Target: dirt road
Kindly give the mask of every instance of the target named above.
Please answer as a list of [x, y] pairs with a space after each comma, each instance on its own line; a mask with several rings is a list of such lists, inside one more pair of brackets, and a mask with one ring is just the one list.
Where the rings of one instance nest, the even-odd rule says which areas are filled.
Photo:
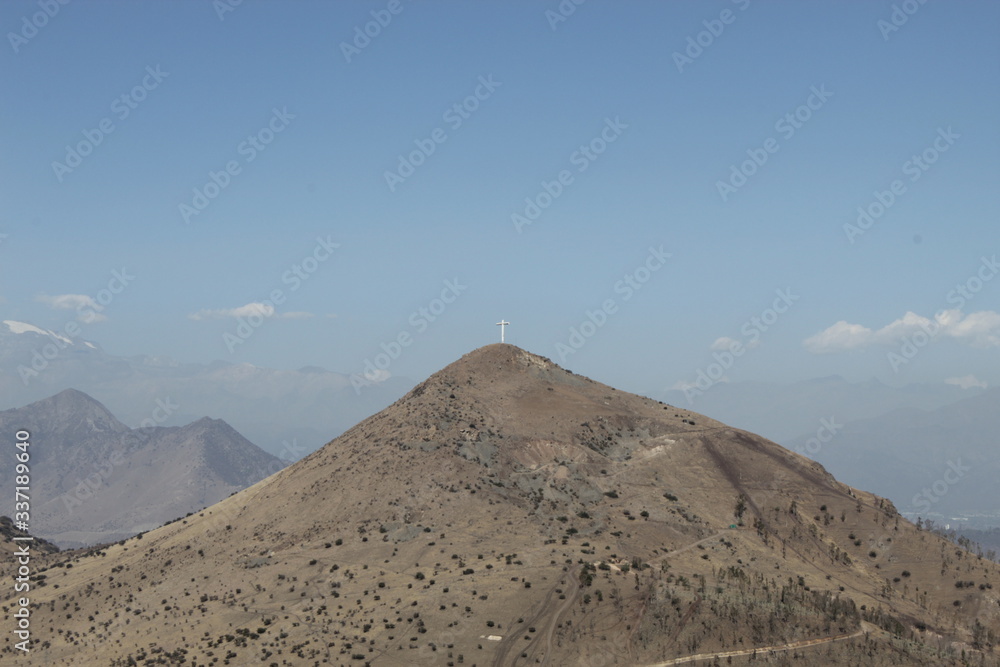
[[863, 627], [853, 633], [845, 634], [822, 638], [803, 640], [786, 644], [733, 651], [706, 653], [675, 658], [665, 661], [643, 666], [644, 667], [667, 667], [704, 660], [751, 655], [756, 653], [762, 654], [792, 650], [820, 645], [862, 636], [867, 630]]

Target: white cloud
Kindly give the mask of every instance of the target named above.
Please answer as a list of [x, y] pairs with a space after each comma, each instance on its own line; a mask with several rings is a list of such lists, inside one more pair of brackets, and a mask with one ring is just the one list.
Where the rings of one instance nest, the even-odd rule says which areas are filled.
[[203, 309], [188, 316], [192, 320], [224, 319], [231, 318], [244, 318], [252, 316], [257, 316], [265, 318], [288, 319], [303, 319], [313, 317], [313, 313], [302, 311], [294, 311], [278, 314], [272, 305], [259, 302], [252, 302], [239, 307], [226, 309]]
[[877, 330], [873, 330], [861, 324], [852, 324], [842, 320], [803, 341], [803, 347], [815, 354], [833, 353], [865, 348], [874, 345], [894, 345], [920, 331], [931, 334], [933, 341], [945, 336], [976, 347], [1000, 347], [1000, 314], [992, 311], [982, 311], [965, 315], [959, 309], [941, 311], [931, 319], [908, 311], [900, 318]]
[[980, 380], [974, 375], [970, 374], [963, 377], [955, 377], [949, 378], [944, 381], [946, 384], [959, 386], [963, 389], [978, 388], [986, 389], [989, 384], [985, 381]]
[[992, 311], [981, 311], [971, 313], [963, 319], [959, 319], [946, 328], [947, 335], [954, 337], [975, 347], [985, 348], [994, 347], [1000, 347], [1000, 313]]
[[715, 340], [709, 348], [714, 351], [730, 350], [734, 344], [741, 345], [746, 349], [753, 349], [759, 345], [759, 340], [755, 340], [745, 344], [741, 341], [725, 336], [723, 336]]
[[273, 305], [256, 302], [252, 302], [236, 308], [222, 309], [203, 309], [188, 316], [192, 320], [220, 319], [246, 317], [255, 315], [265, 317], [271, 317], [274, 313]]
[[909, 311], [900, 318], [874, 332], [872, 342], [878, 344], [892, 344], [920, 330], [926, 331], [933, 330], [932, 320]]
[[40, 295], [36, 297], [37, 301], [48, 305], [52, 308], [60, 310], [73, 310], [78, 312], [77, 319], [87, 323], [104, 321], [108, 318], [100, 312], [104, 310], [103, 306], [99, 304], [90, 296], [79, 294], [64, 294], [62, 295]]
[[816, 354], [830, 353], [844, 351], [866, 346], [871, 342], [873, 335], [872, 330], [866, 327], [841, 320], [825, 330], [806, 339], [803, 343], [807, 350]]

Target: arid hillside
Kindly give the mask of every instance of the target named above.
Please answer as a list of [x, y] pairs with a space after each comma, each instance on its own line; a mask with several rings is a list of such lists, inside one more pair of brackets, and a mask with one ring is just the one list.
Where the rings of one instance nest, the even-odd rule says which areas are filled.
[[[905, 521], [888, 501], [839, 483], [818, 465], [766, 440], [688, 411], [601, 385], [509, 344], [478, 348], [423, 382], [403, 398], [299, 462], [205, 510], [137, 537], [98, 549], [39, 556], [33, 565], [47, 578], [31, 594], [33, 651], [17, 661], [34, 665], [571, 665], [643, 665], [718, 664], [825, 665], [998, 665], [1000, 567]], [[16, 653], [8, 632], [0, 648], [4, 661]], [[1, 602], [6, 615], [13, 605], [9, 591]]]

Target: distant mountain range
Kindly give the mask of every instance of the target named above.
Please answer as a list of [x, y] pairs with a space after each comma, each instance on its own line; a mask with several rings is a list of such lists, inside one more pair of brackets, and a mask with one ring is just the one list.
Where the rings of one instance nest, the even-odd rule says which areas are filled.
[[964, 389], [951, 384], [913, 384], [898, 388], [887, 385], [875, 379], [862, 382], [849, 382], [838, 375], [789, 383], [751, 382], [718, 383], [690, 402], [682, 390], [654, 392], [649, 395], [674, 405], [695, 410], [739, 427], [747, 429], [786, 445], [804, 434], [814, 434], [822, 425], [822, 421], [831, 419], [840, 424], [877, 417], [901, 408], [932, 410], [981, 393], [979, 388]]
[[[995, 480], [1000, 478], [1000, 389], [967, 388], [946, 384], [915, 384], [895, 389], [876, 380], [854, 383], [837, 376], [785, 384], [748, 382], [717, 384], [693, 401], [695, 409], [712, 417], [761, 434], [820, 463], [845, 482], [889, 498], [908, 517], [923, 516], [954, 525], [959, 517], [977, 527], [1000, 526], [1000, 495]], [[659, 392], [660, 399], [685, 408], [690, 405], [682, 391]]]
[[183, 425], [205, 415], [223, 419], [263, 449], [290, 461], [309, 453], [360, 420], [389, 405], [411, 388], [412, 382], [399, 378], [367, 383], [357, 392], [347, 375], [312, 366], [296, 370], [277, 370], [219, 361], [208, 364], [184, 364], [162, 356], [121, 357], [106, 353], [98, 343], [70, 337], [26, 323], [9, 320], [0, 323], [0, 409], [13, 408], [72, 387], [98, 399], [129, 426], [145, 425]]
[[[66, 547], [85, 545], [118, 540], [155, 527], [216, 502], [283, 468], [287, 463], [255, 446], [222, 420], [203, 418], [182, 427], [144, 427], [132, 430], [116, 419], [103, 405], [82, 392], [70, 389], [24, 407], [0, 412], [0, 433], [15, 433], [22, 429], [30, 432], [30, 532]], [[0, 497], [14, 500], [14, 473], [0, 477]]]
[[788, 446], [817, 460], [839, 478], [853, 485], [870, 489], [891, 498], [903, 514], [914, 519], [919, 516], [946, 523], [960, 517], [972, 520], [974, 525], [1000, 525], [1000, 444], [1000, 388], [994, 388], [954, 403], [931, 410], [899, 408], [881, 416], [849, 422], [826, 443], [810, 441], [816, 434], [807, 434], [791, 440]]

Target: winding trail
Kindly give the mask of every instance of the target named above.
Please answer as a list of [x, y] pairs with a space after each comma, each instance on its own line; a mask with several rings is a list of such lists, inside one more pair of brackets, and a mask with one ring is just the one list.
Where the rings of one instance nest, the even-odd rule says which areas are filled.
[[[513, 665], [517, 662], [518, 654], [508, 662], [508, 658], [521, 633], [522, 628], [529, 627], [536, 625], [548, 614], [552, 613], [552, 608], [555, 603], [556, 590], [563, 586], [561, 578], [554, 583], [538, 606], [534, 614], [525, 621], [508, 629], [506, 634], [497, 647], [493, 659], [493, 667], [502, 667], [508, 665]], [[540, 640], [537, 635], [525, 648], [529, 648]], [[570, 572], [567, 576], [572, 576]]]
[[815, 646], [863, 636], [868, 630], [863, 626], [853, 633], [843, 634], [829, 637], [805, 640], [779, 645], [731, 651], [697, 654], [670, 659], [665, 661], [643, 666], [641, 667], [666, 667], [695, 662], [701, 660], [713, 660], [719, 658], [724, 658], [751, 655], [757, 653], [779, 652]]
[[576, 568], [571, 568], [568, 574], [569, 585], [572, 590], [566, 597], [564, 604], [552, 615], [546, 634], [546, 652], [542, 663], [542, 667], [548, 666], [552, 652], [552, 638], [559, 619], [575, 601], [579, 593], [580, 586], [578, 578], [578, 572]]
[[689, 550], [695, 548], [699, 545], [712, 541], [725, 535], [737, 532], [740, 529], [734, 529], [726, 528], [718, 531], [708, 536], [691, 543], [660, 555], [645, 562], [650, 564], [659, 562], [667, 558], [672, 557]]

